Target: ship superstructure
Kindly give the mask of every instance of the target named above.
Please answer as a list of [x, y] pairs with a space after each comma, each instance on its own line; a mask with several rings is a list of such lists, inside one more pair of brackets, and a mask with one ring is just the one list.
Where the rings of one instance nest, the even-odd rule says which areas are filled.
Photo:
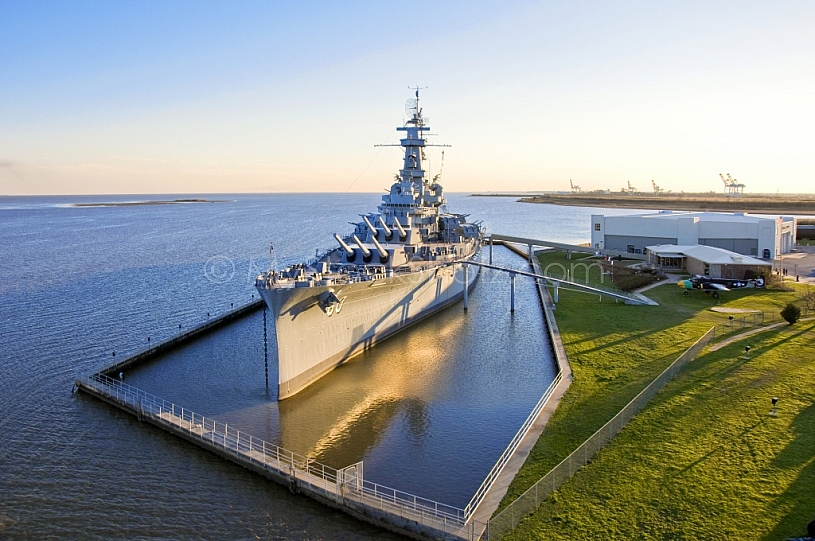
[[279, 372], [278, 398], [282, 400], [295, 394], [350, 358], [405, 327], [457, 300], [477, 279], [477, 272], [464, 273], [463, 263], [473, 257], [480, 248], [483, 234], [479, 224], [467, 222], [467, 215], [448, 213], [439, 175], [430, 180], [423, 167], [426, 146], [425, 133], [430, 130], [419, 106], [419, 92], [416, 88], [415, 99], [408, 100], [406, 108], [409, 117], [404, 126], [396, 129], [405, 133], [399, 145], [405, 149], [403, 165], [375, 213], [362, 214], [352, 233], [346, 236], [334, 235], [339, 247], [308, 263], [294, 265], [279, 271], [272, 270], [257, 277], [256, 286], [272, 313], [276, 330]]

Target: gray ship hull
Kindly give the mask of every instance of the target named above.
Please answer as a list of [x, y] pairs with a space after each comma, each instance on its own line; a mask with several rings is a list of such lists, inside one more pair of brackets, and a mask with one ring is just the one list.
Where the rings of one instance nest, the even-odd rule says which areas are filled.
[[[291, 397], [341, 364], [387, 337], [454, 302], [464, 295], [464, 268], [461, 261], [412, 273], [374, 280], [334, 286], [290, 288], [259, 288], [260, 292], [273, 313], [277, 337], [279, 374], [278, 400]], [[342, 302], [339, 309], [330, 314], [321, 307], [317, 299], [327, 291], [332, 291]], [[478, 276], [476, 269], [471, 267], [468, 274], [468, 288], [473, 286]]]

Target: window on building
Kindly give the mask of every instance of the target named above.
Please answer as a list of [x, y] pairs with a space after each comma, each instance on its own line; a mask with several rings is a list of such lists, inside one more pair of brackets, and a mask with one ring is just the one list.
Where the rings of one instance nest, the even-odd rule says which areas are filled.
[[596, 231], [600, 231], [601, 229], [601, 224], [599, 223], [595, 223], [594, 226], [594, 230]]

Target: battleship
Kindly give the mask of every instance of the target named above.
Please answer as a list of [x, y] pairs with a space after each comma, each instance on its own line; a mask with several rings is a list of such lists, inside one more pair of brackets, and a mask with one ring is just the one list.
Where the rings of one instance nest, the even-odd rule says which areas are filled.
[[465, 264], [477, 255], [485, 236], [480, 222], [468, 222], [468, 215], [448, 212], [439, 174], [430, 179], [423, 167], [426, 147], [431, 146], [425, 139], [430, 129], [419, 105], [419, 92], [416, 88], [415, 96], [406, 103], [407, 122], [396, 130], [405, 133], [397, 146], [404, 147], [403, 165], [376, 211], [362, 214], [352, 233], [344, 236], [334, 233], [337, 246], [308, 262], [293, 265], [280, 270], [271, 269], [257, 277], [255, 285], [273, 316], [278, 352], [278, 400], [289, 398], [313, 383], [338, 366], [384, 339], [460, 299], [466, 289], [473, 287], [478, 276], [476, 269], [468, 272]]

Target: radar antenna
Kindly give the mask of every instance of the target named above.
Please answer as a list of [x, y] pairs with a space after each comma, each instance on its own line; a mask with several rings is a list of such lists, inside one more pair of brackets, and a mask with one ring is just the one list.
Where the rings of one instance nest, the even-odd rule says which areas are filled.
[[419, 91], [428, 88], [426, 87], [421, 87], [417, 85], [417, 86], [408, 88], [415, 91], [415, 98], [408, 99], [406, 103], [405, 108], [407, 114], [412, 117], [416, 115], [421, 115], [421, 110], [419, 106]]

